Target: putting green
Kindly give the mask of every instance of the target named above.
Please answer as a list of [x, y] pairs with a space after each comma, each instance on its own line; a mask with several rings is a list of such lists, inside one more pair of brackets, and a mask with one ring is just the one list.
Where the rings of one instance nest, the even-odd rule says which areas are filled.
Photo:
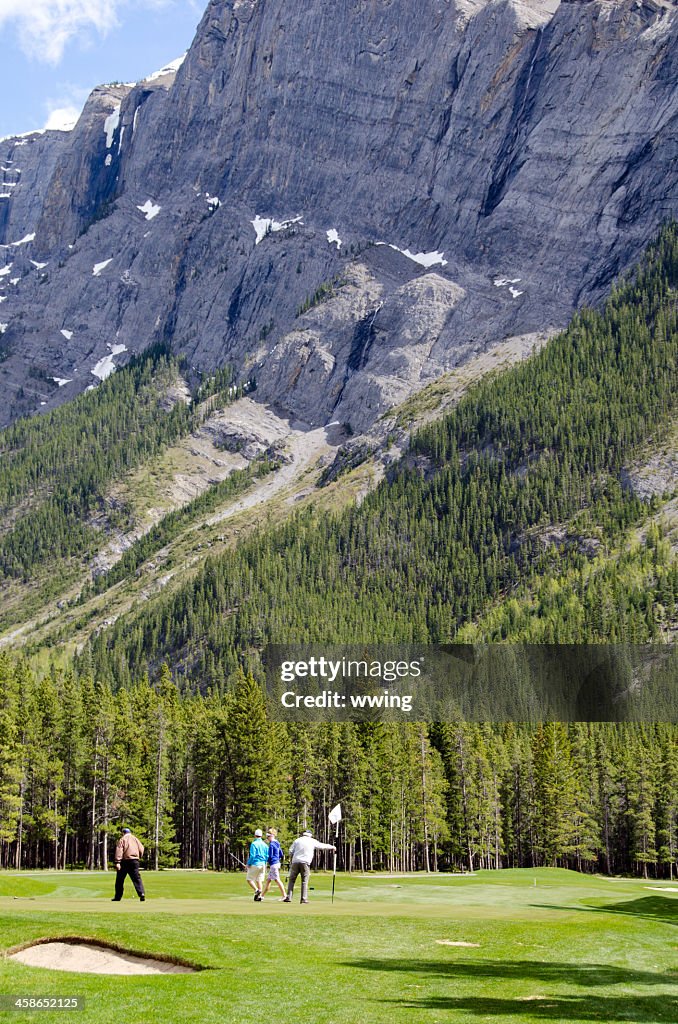
[[[75, 1019], [83, 1024], [121, 1019], [137, 1024], [174, 1020], [250, 1024], [263, 1018], [312, 1024], [383, 1024], [387, 1021], [433, 1024], [439, 1021], [678, 1021], [678, 897], [669, 883], [585, 876], [559, 870], [483, 872], [473, 876], [338, 876], [336, 902], [331, 905], [331, 876], [314, 872], [309, 906], [279, 904], [274, 896], [256, 905], [248, 894], [243, 876], [194, 872], [144, 872], [148, 901], [141, 905], [130, 888], [121, 904], [110, 903], [114, 873], [0, 873], [0, 945], [5, 951], [42, 937], [85, 937], [113, 942], [139, 953], [173, 955], [209, 969], [193, 975], [121, 977], [63, 974], [0, 959], [0, 994], [78, 996], [86, 1003]], [[0, 1014], [0, 1020], [35, 1021], [35, 1013], [13, 1010]], [[42, 1011], [38, 1019], [62, 1017], [67, 1011]]]

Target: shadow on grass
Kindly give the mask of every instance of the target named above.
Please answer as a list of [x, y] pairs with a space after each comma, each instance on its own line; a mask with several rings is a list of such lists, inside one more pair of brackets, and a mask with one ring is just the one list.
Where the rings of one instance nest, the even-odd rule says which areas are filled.
[[343, 966], [373, 971], [423, 974], [449, 979], [532, 980], [543, 983], [576, 985], [588, 988], [596, 986], [608, 986], [617, 984], [636, 985], [678, 985], [678, 971], [663, 974], [598, 964], [504, 960], [473, 960], [443, 961], [370, 959], [369, 958], [343, 962]]
[[678, 925], [678, 899], [669, 897], [655, 896], [648, 896], [632, 900], [598, 906], [584, 905], [576, 907], [570, 906], [548, 906], [540, 903], [539, 907], [570, 912], [574, 910], [582, 912], [595, 913], [618, 914]]
[[483, 981], [498, 982], [533, 981], [536, 994], [512, 999], [475, 996], [429, 996], [382, 1000], [395, 1008], [460, 1013], [488, 1018], [564, 1021], [609, 1021], [678, 1022], [678, 995], [601, 995], [589, 993], [578, 995], [550, 995], [542, 993], [546, 985], [560, 984], [590, 989], [597, 986], [628, 985], [678, 985], [678, 973], [659, 973], [622, 968], [608, 965], [506, 960], [462, 960], [454, 962], [398, 959], [360, 959], [343, 963], [353, 968], [387, 973], [398, 972], [446, 980], [453, 984]]
[[390, 1000], [391, 1006], [407, 1009], [471, 1014], [481, 1017], [496, 1017], [504, 1020], [523, 1017], [528, 1020], [577, 1021], [595, 1020], [602, 1021], [646, 1022], [653, 1024], [678, 1021], [678, 999], [672, 997], [624, 996], [585, 996], [533, 997], [518, 999], [432, 997], [415, 1000]]

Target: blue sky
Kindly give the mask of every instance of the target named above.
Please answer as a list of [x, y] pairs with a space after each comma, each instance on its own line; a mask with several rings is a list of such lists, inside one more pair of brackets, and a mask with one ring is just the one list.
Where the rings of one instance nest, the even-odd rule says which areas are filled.
[[68, 119], [68, 114], [80, 110], [92, 88], [107, 81], [137, 81], [182, 54], [190, 45], [208, 0], [0, 0], [0, 137], [34, 130]]

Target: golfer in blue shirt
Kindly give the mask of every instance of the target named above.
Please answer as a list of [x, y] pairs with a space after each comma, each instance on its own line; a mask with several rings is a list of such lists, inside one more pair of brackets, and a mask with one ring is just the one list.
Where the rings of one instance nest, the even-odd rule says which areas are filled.
[[261, 829], [255, 829], [254, 838], [251, 844], [247, 864], [247, 883], [254, 892], [254, 901], [259, 902], [262, 898], [262, 888], [268, 856], [268, 846], [262, 839], [263, 834]]
[[262, 893], [261, 900], [265, 897], [270, 887], [272, 882], [276, 883], [283, 898], [287, 894], [280, 877], [280, 870], [284, 856], [281, 845], [277, 839], [277, 830], [274, 828], [270, 828], [267, 833], [267, 838], [269, 843], [268, 850], [268, 863], [269, 871], [265, 886]]

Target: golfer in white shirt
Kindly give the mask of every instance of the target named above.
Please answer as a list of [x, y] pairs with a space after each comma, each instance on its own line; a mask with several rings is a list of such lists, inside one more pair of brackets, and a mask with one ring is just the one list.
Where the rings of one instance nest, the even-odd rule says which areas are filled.
[[297, 876], [301, 874], [302, 881], [301, 898], [300, 903], [308, 904], [308, 889], [312, 860], [317, 849], [335, 851], [335, 847], [330, 844], [324, 844], [313, 838], [311, 830], [305, 830], [301, 836], [295, 840], [290, 848], [290, 867], [287, 894], [283, 902], [291, 902]]

